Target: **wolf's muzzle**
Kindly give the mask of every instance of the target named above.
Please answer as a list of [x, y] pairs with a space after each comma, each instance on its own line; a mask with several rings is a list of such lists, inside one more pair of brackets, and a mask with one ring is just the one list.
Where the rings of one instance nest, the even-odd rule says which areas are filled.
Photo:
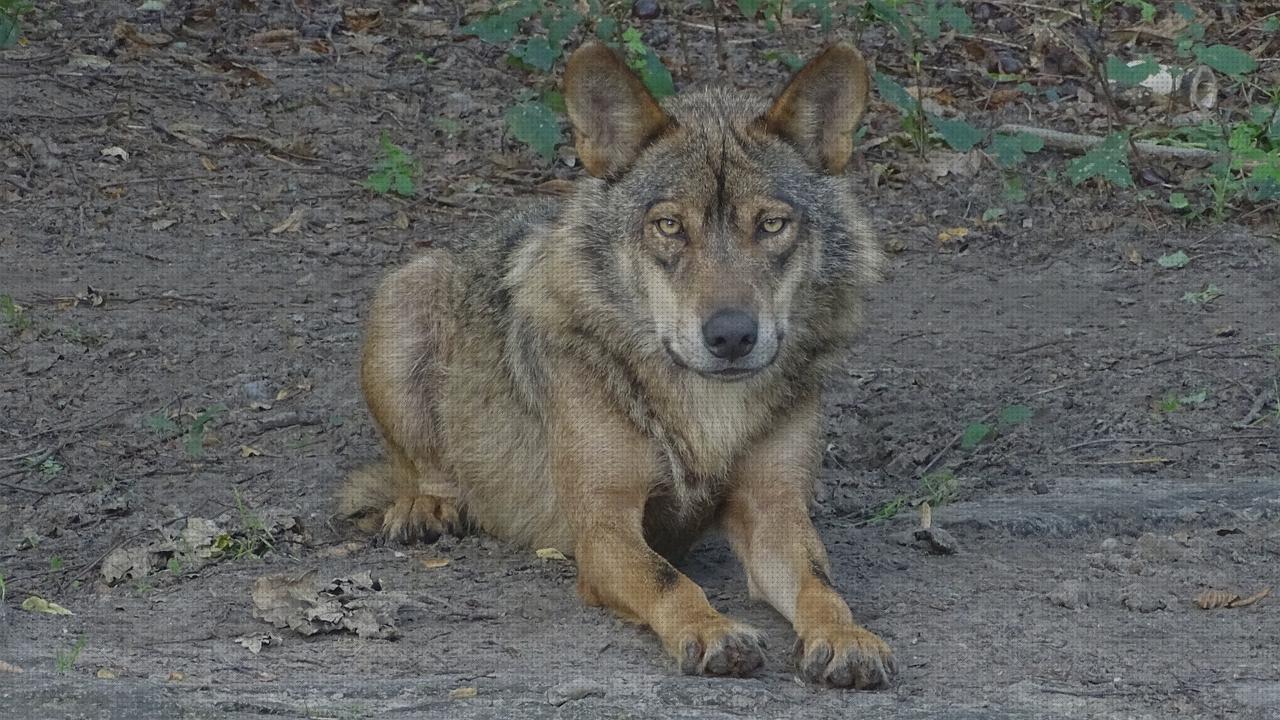
[[747, 356], [755, 346], [758, 335], [758, 323], [754, 315], [737, 308], [726, 308], [714, 312], [702, 325], [702, 333], [705, 345], [712, 355], [719, 359], [734, 360]]

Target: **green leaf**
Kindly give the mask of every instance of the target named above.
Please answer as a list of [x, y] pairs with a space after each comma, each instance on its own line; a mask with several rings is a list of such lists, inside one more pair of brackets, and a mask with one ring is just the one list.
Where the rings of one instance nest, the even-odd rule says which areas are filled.
[[1115, 133], [1105, 138], [1103, 142], [1089, 151], [1083, 156], [1069, 163], [1066, 169], [1067, 176], [1075, 186], [1091, 178], [1099, 177], [1118, 187], [1131, 187], [1133, 183], [1128, 164], [1128, 139], [1124, 133]]
[[570, 9], [565, 11], [554, 19], [546, 23], [547, 33], [547, 42], [559, 52], [559, 48], [564, 40], [584, 19], [582, 15]]
[[611, 41], [616, 37], [618, 30], [618, 23], [614, 18], [605, 16], [599, 19], [596, 25], [595, 33], [599, 39], [606, 41]]
[[1184, 2], [1178, 1], [1173, 4], [1173, 9], [1183, 20], [1190, 21], [1195, 20], [1195, 11], [1191, 6]]
[[959, 33], [971, 33], [973, 28], [971, 20], [963, 8], [952, 3], [948, 3], [940, 8], [938, 14], [941, 18], [944, 21]]
[[552, 46], [548, 39], [535, 37], [517, 48], [513, 53], [521, 61], [530, 66], [545, 72], [550, 70], [560, 53], [559, 48]]
[[1121, 85], [1132, 86], [1138, 85], [1152, 76], [1160, 72], [1160, 66], [1154, 59], [1149, 56], [1132, 65], [1112, 56], [1108, 56], [1105, 66], [1107, 77]]
[[655, 98], [660, 99], [674, 95], [675, 91], [672, 77], [669, 71], [663, 64], [658, 56], [652, 49], [648, 49], [643, 60], [643, 64], [640, 68], [639, 73], [642, 80]]
[[1193, 51], [1199, 61], [1218, 71], [1228, 75], [1237, 76], [1251, 72], [1256, 69], [1257, 63], [1248, 53], [1232, 47], [1220, 44], [1206, 46], [1194, 46]]
[[378, 172], [370, 175], [366, 182], [366, 187], [379, 194], [385, 194], [390, 191], [392, 183], [392, 178], [390, 172]]
[[1197, 392], [1187, 395], [1180, 396], [1178, 399], [1181, 404], [1188, 405], [1196, 405], [1203, 404], [1207, 398], [1207, 389], [1202, 389]]
[[6, 49], [17, 45], [20, 37], [20, 26], [17, 16], [12, 17], [6, 14], [0, 13], [0, 49]]
[[562, 140], [562, 134], [554, 112], [545, 103], [537, 101], [527, 101], [509, 108], [505, 114], [505, 120], [514, 137], [529, 146], [545, 159], [553, 159], [556, 147]]
[[1025, 160], [1025, 153], [1039, 152], [1043, 147], [1043, 140], [1037, 136], [1025, 132], [1014, 135], [996, 134], [991, 139], [990, 149], [995, 155], [1000, 166], [1006, 168], [1012, 168]]
[[737, 0], [737, 4], [739, 9], [745, 18], [749, 20], [754, 20], [758, 13], [760, 5], [760, 0]]
[[1170, 195], [1169, 200], [1170, 206], [1175, 209], [1185, 209], [1189, 207], [1189, 201], [1184, 193], [1176, 192]]
[[548, 90], [543, 93], [542, 98], [543, 102], [555, 112], [561, 114], [567, 113], [567, 109], [564, 98], [562, 93], [556, 90]]
[[161, 433], [175, 433], [179, 431], [179, 426], [166, 416], [157, 413], [147, 417], [145, 421], [148, 428]]
[[1280, 16], [1274, 15], [1267, 18], [1262, 27], [1262, 31], [1268, 33], [1272, 33], [1280, 31]]
[[1180, 269], [1186, 266], [1189, 262], [1189, 256], [1183, 251], [1180, 250], [1171, 254], [1164, 254], [1159, 257], [1157, 261], [1160, 266], [1169, 269]]
[[877, 91], [881, 98], [903, 110], [909, 113], [914, 111], [916, 107], [916, 102], [903, 86], [898, 83], [891, 77], [876, 71], [873, 78], [876, 85]]
[[405, 174], [397, 174], [394, 179], [392, 187], [395, 193], [403, 197], [407, 197], [412, 196], [415, 192], [415, 187], [412, 178]]
[[993, 207], [985, 210], [981, 217], [982, 223], [994, 223], [1007, 215], [1007, 209], [1000, 207]]
[[963, 433], [960, 445], [962, 449], [969, 450], [973, 449], [984, 440], [992, 433], [993, 429], [990, 425], [982, 423], [975, 423], [966, 427]]
[[1021, 404], [1015, 404], [1006, 407], [1000, 412], [999, 420], [1002, 425], [1010, 426], [1021, 424], [1029, 420], [1032, 416], [1032, 411], [1028, 406]]
[[518, 19], [504, 14], [493, 14], [461, 27], [460, 32], [464, 34], [476, 36], [483, 41], [492, 44], [503, 44], [511, 40], [514, 35], [518, 25]]
[[885, 0], [868, 0], [867, 5], [873, 16], [887, 22], [897, 33], [902, 40], [910, 42], [913, 34], [910, 26], [903, 16], [895, 7]]
[[959, 152], [966, 152], [970, 150], [984, 139], [985, 132], [964, 120], [956, 119], [946, 119], [931, 113], [926, 113], [929, 121], [951, 148]]

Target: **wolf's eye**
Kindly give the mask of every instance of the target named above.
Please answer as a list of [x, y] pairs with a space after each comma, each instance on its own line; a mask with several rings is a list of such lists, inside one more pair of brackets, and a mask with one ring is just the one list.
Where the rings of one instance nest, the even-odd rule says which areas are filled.
[[661, 234], [668, 237], [672, 237], [680, 234], [683, 230], [683, 226], [679, 221], [672, 218], [661, 218], [656, 221], [656, 226]]
[[767, 234], [776, 234], [780, 232], [786, 227], [788, 220], [784, 218], [775, 217], [763, 220], [759, 225], [760, 230]]

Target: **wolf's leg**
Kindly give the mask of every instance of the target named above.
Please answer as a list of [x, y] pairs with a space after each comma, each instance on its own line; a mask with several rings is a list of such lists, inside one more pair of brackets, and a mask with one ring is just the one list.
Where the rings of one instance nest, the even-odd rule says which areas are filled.
[[389, 537], [433, 539], [441, 533], [457, 530], [460, 522], [457, 485], [444, 468], [437, 405], [454, 333], [453, 294], [458, 272], [450, 252], [434, 248], [388, 276], [378, 288], [368, 323], [361, 369], [361, 382], [367, 404], [385, 442], [389, 462], [354, 472], [340, 493], [340, 510], [368, 531], [380, 531]]
[[685, 674], [748, 675], [763, 663], [762, 645], [756, 630], [724, 617], [711, 607], [702, 589], [645, 544], [642, 525], [645, 504], [659, 468], [654, 444], [604, 402], [577, 387], [562, 387], [554, 399], [550, 431], [552, 468], [562, 512], [568, 515], [574, 531], [579, 591], [586, 603], [609, 606], [627, 619], [650, 625]]
[[842, 687], [873, 688], [887, 685], [896, 669], [891, 651], [879, 637], [854, 622], [850, 609], [830, 583], [828, 556], [808, 515], [808, 503], [819, 459], [819, 408], [816, 398], [798, 407], [790, 419], [757, 444], [740, 464], [722, 521], [730, 541], [747, 570], [752, 595], [764, 598], [792, 622], [798, 636], [797, 650], [800, 673], [807, 680]]

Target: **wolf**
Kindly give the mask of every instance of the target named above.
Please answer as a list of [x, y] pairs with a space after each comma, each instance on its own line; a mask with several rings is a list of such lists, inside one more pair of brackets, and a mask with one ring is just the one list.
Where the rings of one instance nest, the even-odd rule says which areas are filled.
[[751, 596], [765, 599], [794, 625], [797, 674], [816, 684], [864, 689], [885, 686], [896, 670], [891, 651], [879, 637], [857, 623], [829, 577], [829, 559], [808, 514], [821, 454], [821, 396], [824, 379], [859, 328], [864, 291], [877, 277], [884, 258], [844, 171], [867, 100], [869, 75], [858, 51], [837, 43], [816, 54], [772, 100], [718, 87], [685, 92], [659, 103], [613, 49], [590, 42], [570, 55], [563, 92], [583, 175], [567, 198], [533, 203], [499, 219], [456, 248], [431, 248], [382, 280], [371, 307], [361, 361], [361, 388], [386, 448], [386, 462], [354, 472], [339, 493], [340, 510], [362, 527], [398, 538], [430, 538], [470, 528], [525, 546], [561, 548], [574, 554], [581, 598], [650, 627], [683, 673], [744, 676], [760, 668], [764, 657], [760, 632], [715, 611], [698, 585], [671, 564], [707, 530], [720, 529], [745, 567]]

